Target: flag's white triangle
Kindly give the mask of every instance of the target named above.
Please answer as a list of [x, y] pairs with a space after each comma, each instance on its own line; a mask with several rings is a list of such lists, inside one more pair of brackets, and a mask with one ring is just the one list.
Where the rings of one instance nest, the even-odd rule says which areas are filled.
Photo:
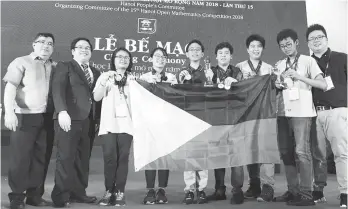
[[134, 132], [133, 136], [134, 160], [135, 171], [139, 171], [141, 168], [159, 158], [169, 154], [199, 134], [211, 127], [211, 125], [200, 119], [175, 106], [154, 95], [135, 81], [131, 81], [129, 86], [130, 92], [130, 102]]

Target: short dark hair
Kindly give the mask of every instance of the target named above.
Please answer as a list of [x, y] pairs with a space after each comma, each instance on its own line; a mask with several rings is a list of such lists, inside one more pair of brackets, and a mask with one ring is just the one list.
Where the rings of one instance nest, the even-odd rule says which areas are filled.
[[71, 42], [70, 50], [71, 48], [71, 50], [75, 49], [76, 43], [82, 40], [87, 42], [90, 46], [91, 50], [91, 52], [93, 51], [93, 47], [89, 39], [88, 39], [84, 37], [79, 37], [75, 39]]
[[164, 56], [168, 57], [168, 55], [165, 49], [161, 47], [157, 47], [155, 48], [151, 51], [150, 56], [152, 58], [155, 52], [158, 50], [162, 52]]
[[298, 39], [298, 35], [297, 35], [296, 31], [295, 31], [292, 29], [285, 29], [281, 31], [280, 31], [277, 36], [277, 42], [279, 45], [279, 42], [287, 38], [291, 38], [294, 42], [295, 41]]
[[249, 36], [246, 40], [246, 47], [249, 48], [251, 42], [255, 41], [259, 41], [264, 49], [265, 47], [265, 40], [261, 35], [255, 34], [253, 34]]
[[53, 45], [55, 43], [55, 39], [52, 33], [41, 32], [37, 34], [36, 35], [33, 41], [34, 42], [40, 37], [44, 37], [48, 38], [48, 37], [52, 38], [53, 42]]
[[201, 41], [200, 41], [196, 39], [195, 39], [191, 41], [187, 44], [185, 51], [188, 52], [188, 50], [191, 44], [195, 43], [199, 45], [200, 45], [202, 52], [204, 52], [204, 47]]
[[306, 38], [308, 41], [308, 37], [311, 32], [318, 30], [322, 31], [327, 38], [327, 34], [326, 30], [322, 25], [318, 24], [314, 24], [310, 26], [309, 26], [306, 32]]
[[111, 65], [110, 67], [112, 71], [116, 71], [115, 64], [115, 59], [116, 55], [119, 51], [123, 51], [127, 53], [128, 54], [130, 58], [128, 67], [127, 67], [126, 71], [131, 72], [132, 67], [133, 63], [133, 61], [131, 53], [124, 47], [120, 47], [116, 49], [112, 54], [111, 61]]
[[228, 42], [222, 42], [218, 44], [215, 48], [215, 55], [217, 55], [218, 50], [220, 50], [224, 48], [228, 48], [230, 52], [230, 54], [233, 54], [234, 49], [233, 49], [232, 45]]

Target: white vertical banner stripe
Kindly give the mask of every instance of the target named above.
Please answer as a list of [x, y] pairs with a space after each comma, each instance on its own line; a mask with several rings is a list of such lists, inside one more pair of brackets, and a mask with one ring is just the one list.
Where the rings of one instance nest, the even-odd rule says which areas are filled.
[[133, 138], [134, 160], [135, 171], [139, 171], [141, 168], [159, 158], [169, 154], [199, 134], [211, 127], [211, 125], [179, 108], [167, 102], [151, 93], [135, 81], [131, 81], [129, 86], [132, 117], [134, 132]]

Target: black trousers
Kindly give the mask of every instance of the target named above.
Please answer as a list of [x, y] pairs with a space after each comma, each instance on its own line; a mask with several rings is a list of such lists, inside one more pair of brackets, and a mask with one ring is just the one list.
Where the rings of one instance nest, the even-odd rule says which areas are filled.
[[56, 169], [55, 172], [55, 184], [51, 195], [52, 201], [56, 204], [61, 204], [67, 202], [71, 195], [76, 196], [85, 196], [88, 185], [89, 165], [90, 153], [91, 149], [90, 147], [91, 141], [89, 135], [90, 119], [86, 118], [85, 120], [79, 121], [71, 121], [71, 130], [67, 132], [60, 128], [58, 121], [54, 119], [55, 137], [57, 144]]
[[40, 196], [44, 196], [43, 195], [45, 191], [45, 187], [44, 187], [49, 165], [51, 159], [54, 142], [54, 123], [52, 117], [53, 117], [53, 113], [45, 113], [44, 115], [45, 121], [44, 128], [45, 126], [46, 134], [46, 146], [45, 163], [44, 174], [42, 183], [40, 187], [39, 188]]
[[260, 178], [260, 164], [256, 163], [257, 164], [251, 164], [247, 165], [247, 168], [249, 176], [249, 185], [261, 186], [259, 185], [261, 185]]
[[100, 120], [92, 119], [92, 117], [90, 114], [90, 122], [89, 133], [88, 133], [90, 140], [90, 156], [93, 148], [94, 142], [96, 136], [96, 132], [97, 133], [99, 132], [99, 128]]
[[105, 135], [101, 135], [101, 138], [103, 141], [104, 169], [105, 185], [106, 190], [112, 191], [116, 191], [124, 192], [128, 174], [128, 167], [130, 150], [133, 139], [131, 135], [123, 133], [109, 133]]
[[[244, 175], [243, 166], [238, 166], [240, 167], [231, 167], [231, 184], [233, 188], [233, 189], [240, 190], [243, 186], [244, 179]], [[216, 191], [218, 189], [225, 190], [226, 188], [224, 180], [225, 178], [225, 173], [226, 169], [224, 168], [220, 168], [218, 169], [214, 169], [215, 183], [215, 187]]]
[[9, 195], [9, 199], [18, 199], [22, 200], [25, 198], [24, 191], [27, 197], [41, 196], [39, 187], [43, 185], [45, 169], [47, 127], [44, 125], [49, 122], [49, 118], [44, 112], [39, 114], [17, 114], [18, 124], [16, 131], [12, 132], [11, 136], [10, 149], [11, 154], [10, 157], [10, 163], [8, 177], [9, 185], [12, 191]]
[[[146, 186], [147, 189], [151, 189], [155, 188], [155, 182], [157, 170], [145, 170]], [[169, 174], [169, 170], [158, 170], [158, 187], [161, 188], [166, 188], [168, 184]]]

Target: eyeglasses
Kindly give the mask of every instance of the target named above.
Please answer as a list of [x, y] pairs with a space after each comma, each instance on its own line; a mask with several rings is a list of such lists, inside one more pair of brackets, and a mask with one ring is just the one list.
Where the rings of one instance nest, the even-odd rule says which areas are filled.
[[45, 44], [49, 46], [52, 46], [52, 48], [54, 44], [52, 43], [54, 42], [46, 42], [43, 40], [39, 40], [41, 41], [36, 41], [33, 43], [39, 43], [44, 45]]
[[222, 56], [225, 55], [227, 56], [230, 55], [232, 54], [228, 51], [226, 52], [219, 52], [216, 54]]
[[166, 60], [167, 58], [167, 56], [156, 55], [152, 55], [157, 59], [159, 59]]
[[319, 36], [310, 38], [309, 40], [308, 38], [308, 42], [312, 42], [318, 40], [319, 41], [323, 40], [324, 36], [325, 38], [326, 36], [321, 35]]
[[84, 50], [89, 51], [91, 50], [91, 47], [87, 47], [77, 46], [78, 47], [73, 47], [78, 49], [80, 50]]
[[291, 43], [287, 43], [284, 45], [283, 45], [278, 46], [282, 49], [288, 48], [292, 47], [293, 44]]
[[189, 48], [190, 53], [191, 52], [195, 52], [193, 51], [198, 52], [202, 51], [202, 49], [200, 48]]
[[121, 60], [124, 60], [129, 61], [130, 59], [130, 57], [128, 56], [115, 56], [115, 58], [117, 58]]

